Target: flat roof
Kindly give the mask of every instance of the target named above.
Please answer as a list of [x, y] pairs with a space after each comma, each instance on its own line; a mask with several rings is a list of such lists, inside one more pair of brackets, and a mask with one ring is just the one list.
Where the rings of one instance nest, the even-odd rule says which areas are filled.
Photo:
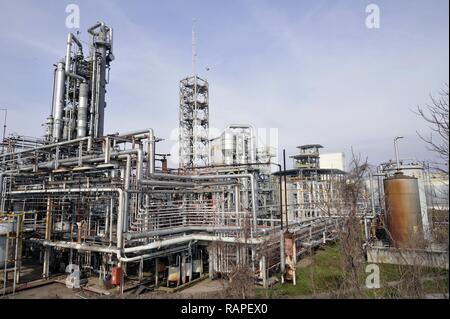
[[[297, 175], [301, 172], [303, 174], [307, 176], [313, 174], [311, 173], [324, 174], [334, 174], [339, 175], [337, 174], [343, 175], [347, 174], [346, 172], [338, 169], [320, 168], [294, 168], [296, 169], [292, 169], [286, 170], [286, 175], [288, 176], [292, 176]], [[283, 175], [283, 171], [279, 172], [275, 172], [271, 175], [280, 176], [278, 175]]]
[[323, 148], [323, 146], [319, 144], [305, 144], [307, 145], [303, 145], [297, 146], [297, 148], [302, 149], [317, 148]]

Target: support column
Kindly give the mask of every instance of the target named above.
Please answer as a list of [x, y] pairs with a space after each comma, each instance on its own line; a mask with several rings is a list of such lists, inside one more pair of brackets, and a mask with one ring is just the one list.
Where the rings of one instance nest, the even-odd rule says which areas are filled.
[[143, 265], [144, 261], [143, 258], [141, 258], [139, 268], [139, 281], [142, 282], [143, 278]]
[[156, 258], [155, 261], [155, 288], [159, 287], [159, 258]]
[[260, 264], [260, 272], [263, 282], [263, 287], [266, 288], [267, 288], [267, 275], [266, 256], [262, 256]]
[[181, 278], [180, 278], [182, 275], [182, 263], [181, 256], [179, 255], [176, 257], [179, 258], [178, 270], [177, 283], [177, 288], [180, 284], [180, 282]]
[[181, 272], [180, 270], [181, 276], [181, 283], [184, 284], [186, 283], [186, 258], [185, 254], [182, 254], [181, 259]]
[[[51, 239], [52, 217], [53, 201], [49, 196], [47, 202], [47, 207], [45, 223], [45, 240], [49, 240]], [[48, 280], [49, 276], [49, 268], [51, 249], [50, 247], [45, 247], [44, 249], [44, 253], [43, 274], [43, 278]]]
[[214, 275], [214, 270], [215, 272], [214, 265], [214, 258], [212, 248], [209, 252], [208, 260], [209, 264], [209, 278], [212, 279], [213, 279]]
[[284, 239], [283, 230], [281, 230], [280, 233], [280, 264], [281, 278], [281, 282], [284, 283], [285, 267], [285, 262], [284, 243]]
[[295, 239], [294, 237], [293, 244], [293, 284], [295, 287], [296, 283], [296, 270], [297, 260], [296, 243]]

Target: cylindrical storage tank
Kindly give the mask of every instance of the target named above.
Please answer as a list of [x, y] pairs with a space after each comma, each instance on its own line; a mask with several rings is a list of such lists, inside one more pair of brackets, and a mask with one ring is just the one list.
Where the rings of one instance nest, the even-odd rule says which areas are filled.
[[233, 164], [234, 160], [233, 161], [236, 148], [236, 145], [235, 136], [231, 131], [227, 130], [223, 133], [222, 138], [222, 148], [224, 156], [224, 164], [229, 165]]
[[82, 83], [80, 84], [79, 95], [79, 101], [77, 117], [77, 137], [80, 138], [85, 137], [86, 135], [88, 125], [87, 121], [88, 111], [88, 105], [89, 87], [87, 83]]
[[384, 179], [384, 187], [386, 210], [386, 221], [388, 233], [392, 245], [401, 248], [411, 248], [423, 246], [424, 242], [421, 213], [420, 199], [419, 194], [418, 181], [416, 177], [405, 176], [402, 172], [397, 172], [391, 177]]
[[168, 269], [168, 276], [167, 280], [170, 282], [178, 282], [179, 270], [179, 266], [169, 266]]
[[16, 223], [8, 221], [9, 222], [0, 222], [0, 235], [6, 235], [10, 232], [13, 232], [15, 228]]
[[201, 259], [196, 259], [194, 260], [193, 261], [193, 272], [196, 273], [203, 273], [203, 264]]
[[192, 263], [188, 262], [186, 264], [185, 262], [184, 270], [185, 278], [188, 277], [189, 277], [189, 280], [192, 280], [191, 275], [193, 271], [192, 270]]
[[[4, 268], [6, 259], [10, 260], [13, 258], [14, 248], [11, 244], [11, 240], [8, 244], [7, 235], [7, 234], [14, 231], [15, 227], [15, 223], [11, 222], [2, 222], [4, 223], [0, 223], [0, 269]], [[7, 248], [7, 244], [9, 245], [8, 250]], [[6, 254], [8, 254], [8, 259], [6, 255]]]

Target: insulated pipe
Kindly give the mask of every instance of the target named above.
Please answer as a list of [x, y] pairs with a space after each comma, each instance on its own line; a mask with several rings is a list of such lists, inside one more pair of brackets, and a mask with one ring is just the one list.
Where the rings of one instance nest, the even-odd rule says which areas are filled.
[[57, 247], [70, 249], [74, 249], [84, 251], [90, 251], [108, 253], [116, 253], [118, 249], [111, 247], [106, 247], [97, 245], [93, 245], [85, 243], [81, 243], [64, 241], [55, 241], [57, 242], [47, 240], [32, 238], [28, 239], [28, 240], [41, 243], [43, 246], [50, 247]]
[[109, 33], [110, 47], [110, 51], [112, 54], [113, 50], [113, 28], [111, 27], [109, 27]]
[[87, 132], [87, 128], [88, 122], [87, 124], [88, 110], [88, 103], [89, 87], [87, 83], [82, 83], [80, 84], [79, 93], [79, 102], [77, 116], [78, 119], [77, 124], [77, 138], [82, 138], [86, 136]]
[[131, 262], [138, 261], [142, 259], [155, 258], [162, 256], [168, 255], [169, 254], [173, 254], [179, 252], [184, 251], [188, 249], [188, 246], [184, 245], [182, 246], [176, 247], [172, 249], [168, 249], [163, 251], [156, 252], [148, 254], [141, 255], [134, 257], [120, 257], [119, 261], [126, 262]]
[[[98, 22], [97, 24], [88, 29], [88, 31], [93, 37], [93, 43], [95, 50], [99, 57], [97, 69], [96, 87], [95, 110], [95, 124], [93, 136], [98, 138], [103, 136], [104, 126], [104, 110], [106, 106], [105, 98], [106, 92], [105, 85], [106, 87], [106, 81], [107, 55], [107, 50], [110, 49], [108, 37], [109, 28], [102, 22]], [[99, 29], [98, 33], [93, 31], [98, 28]]]
[[86, 82], [85, 78], [79, 75], [70, 72], [71, 56], [71, 52], [72, 42], [75, 42], [78, 46], [82, 54], [82, 45], [80, 41], [76, 38], [76, 36], [71, 33], [68, 34], [66, 51], [65, 66], [65, 74], [70, 77]]
[[[146, 250], [159, 249], [162, 247], [188, 242], [193, 240], [200, 241], [212, 241], [210, 242], [218, 241], [231, 243], [244, 242], [250, 244], [259, 244], [263, 242], [263, 238], [239, 239], [232, 237], [220, 237], [208, 235], [200, 234], [193, 234], [191, 235], [169, 239], [161, 241], [157, 241], [146, 245], [126, 248], [123, 249], [124, 253], [145, 251]], [[301, 226], [300, 233], [306, 233], [313, 224], [308, 223]], [[323, 221], [319, 224], [314, 224], [314, 226], [319, 226], [325, 222]], [[318, 232], [314, 232], [315, 235]]]
[[57, 65], [57, 69], [55, 75], [56, 79], [55, 80], [54, 92], [53, 109], [54, 124], [52, 133], [54, 140], [58, 141], [61, 140], [63, 131], [63, 117], [65, 100], [64, 96], [65, 90], [65, 81], [64, 62], [59, 62]]
[[254, 138], [255, 140], [254, 129], [252, 125], [238, 124], [231, 124], [227, 126], [227, 129], [248, 129], [250, 132], [250, 148], [251, 162], [256, 162], [255, 145]]
[[94, 36], [98, 35], [98, 34], [94, 32], [94, 30], [102, 26], [103, 26], [104, 28], [105, 24], [104, 22], [98, 22], [93, 26], [91, 27], [87, 30], [89, 34], [94, 35]]
[[[0, 158], [4, 158], [8, 156], [16, 156], [20, 154], [31, 153], [42, 150], [50, 149], [54, 147], [61, 146], [76, 144], [80, 142], [87, 141], [92, 138], [88, 136], [86, 137], [79, 138], [72, 140], [59, 142], [30, 149], [13, 152], [12, 153], [0, 154]], [[137, 153], [138, 157], [138, 166], [140, 169], [137, 174], [139, 180], [142, 176], [142, 169], [144, 154], [142, 149], [133, 149], [129, 150], [124, 151], [111, 153], [111, 156], [118, 156], [122, 154], [126, 154]], [[150, 170], [154, 172], [154, 152], [149, 152], [148, 157], [150, 160]], [[42, 163], [38, 166], [39, 168], [50, 167], [50, 168], [54, 166], [54, 160], [46, 163]], [[72, 159], [68, 159], [60, 160], [60, 164], [67, 163], [78, 163], [79, 159]], [[154, 150], [154, 135], [152, 129], [148, 129], [144, 132], [151, 134], [150, 138], [153, 139], [153, 148], [150, 148], [150, 150]], [[89, 157], [85, 157], [84, 160], [104, 160], [104, 157], [98, 158], [94, 156]], [[24, 170], [28, 167], [30, 170], [33, 166], [25, 166], [18, 171]], [[142, 133], [140, 130], [137, 134]], [[123, 134], [118, 137], [124, 136]]]
[[218, 231], [234, 231], [242, 229], [241, 227], [211, 226], [189, 226], [185, 227], [181, 227], [147, 232], [143, 233], [127, 233], [125, 236], [127, 240], [146, 238], [155, 236], [159, 236], [172, 234], [193, 231], [205, 231], [209, 232]]
[[90, 115], [89, 122], [89, 130], [88, 134], [92, 137], [94, 136], [95, 114], [96, 89], [97, 89], [96, 83], [97, 81], [97, 60], [95, 48], [94, 47], [91, 53], [92, 67], [91, 84], [90, 82], [91, 90], [91, 101], [89, 111]]
[[374, 218], [376, 217], [375, 206], [374, 190], [373, 181], [373, 177], [372, 172], [369, 172], [370, 186], [371, 198], [371, 202], [372, 216], [370, 216], [370, 218]]
[[210, 242], [218, 241], [226, 243], [243, 243], [255, 245], [263, 242], [263, 238], [247, 238], [225, 237], [220, 237], [208, 235], [200, 234], [194, 234], [190, 235], [174, 238], [172, 238], [160, 241], [156, 241], [145, 245], [125, 248], [123, 249], [124, 253], [130, 253], [142, 251], [155, 249], [159, 249], [163, 247], [183, 243], [191, 241], [212, 241]]
[[[161, 177], [169, 176], [167, 177], [169, 178], [185, 180], [194, 180], [192, 181], [201, 180], [215, 179], [234, 178], [249, 178], [251, 183], [251, 192], [252, 210], [254, 227], [256, 230], [257, 222], [257, 214], [256, 199], [255, 190], [256, 188], [253, 174], [232, 174], [228, 175], [224, 174], [218, 175], [209, 175], [189, 176], [162, 174], [153, 174], [152, 177], [156, 176]], [[142, 180], [141, 183], [149, 183], [154, 182], [151, 180]]]
[[150, 180], [142, 180], [141, 183], [142, 185], [153, 186], [164, 186], [183, 187], [194, 187], [198, 185], [194, 183], [185, 182], [171, 181], [170, 181]]
[[110, 150], [111, 150], [110, 139], [111, 138], [107, 137], [104, 140], [104, 152], [105, 158], [104, 160], [105, 164], [109, 164], [110, 162], [111, 153]]
[[29, 149], [13, 152], [12, 153], [0, 154], [0, 157], [13, 156], [19, 154], [27, 153], [27, 152], [31, 153], [36, 151], [43, 150], [54, 147], [59, 146], [63, 146], [72, 144], [76, 144], [82, 141], [88, 140], [90, 138], [88, 137], [83, 137], [85, 138], [81, 138], [68, 141], [64, 141], [38, 147], [32, 148], [34, 149]]
[[4, 199], [2, 195], [3, 193], [3, 187], [4, 175], [1, 171], [0, 173], [0, 211], [3, 212], [4, 212]]
[[123, 218], [123, 224], [124, 226], [123, 231], [126, 232], [128, 231], [128, 207], [129, 197], [128, 193], [130, 186], [131, 166], [131, 155], [127, 154], [126, 157], [126, 166], [124, 180], [124, 187], [125, 191], [124, 196], [124, 207], [126, 207]]
[[138, 138], [141, 137], [147, 137], [148, 139], [148, 152], [147, 156], [148, 166], [148, 174], [154, 174], [155, 168], [155, 147], [156, 141], [154, 131], [152, 128], [147, 128], [147, 129], [128, 132], [117, 135], [116, 136], [118, 137], [125, 138], [133, 136]]
[[89, 245], [87, 244], [76, 243], [60, 241], [56, 242], [43, 242], [44, 246], [51, 246], [68, 248], [91, 251], [98, 251], [112, 253], [116, 253], [119, 260], [120, 260], [123, 247], [123, 217], [127, 213], [123, 211], [127, 209], [123, 204], [123, 191], [119, 188], [79, 188], [75, 189], [61, 189], [39, 190], [17, 191], [13, 191], [9, 194], [23, 194], [46, 193], [50, 193], [93, 192], [117, 192], [119, 195], [119, 204], [117, 222], [117, 249]]
[[[131, 149], [126, 151], [115, 152], [111, 154], [112, 157], [125, 158], [124, 155], [136, 153], [138, 158], [137, 177], [139, 181], [142, 177], [142, 169], [143, 149]], [[57, 161], [59, 166], [64, 166], [79, 165], [80, 160], [77, 156], [77, 158], [70, 158]], [[99, 157], [96, 154], [91, 156], [86, 156], [82, 159], [82, 163], [87, 163], [104, 162], [104, 155]], [[48, 162], [42, 163], [38, 165], [38, 168], [54, 168], [56, 160]], [[32, 170], [35, 165], [29, 165], [19, 169], [18, 171], [25, 171]], [[88, 139], [91, 137], [87, 137], [80, 140]], [[73, 140], [69, 142], [73, 142], [77, 140]], [[69, 141], [63, 142], [68, 143]]]
[[[123, 204], [124, 193], [122, 189], [118, 188], [71, 188], [67, 189], [56, 189], [36, 190], [16, 191], [12, 191], [8, 193], [12, 195], [29, 194], [41, 194], [64, 193], [78, 193], [101, 192], [117, 192], [119, 196], [119, 201], [117, 223], [117, 251], [121, 250], [123, 247], [123, 219], [127, 209]], [[58, 241], [53, 245], [57, 246]]]

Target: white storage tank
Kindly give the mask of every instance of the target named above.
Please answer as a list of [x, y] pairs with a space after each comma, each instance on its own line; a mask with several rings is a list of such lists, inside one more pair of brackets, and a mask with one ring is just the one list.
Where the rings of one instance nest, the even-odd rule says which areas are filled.
[[224, 162], [226, 165], [230, 165], [234, 163], [234, 156], [236, 148], [236, 145], [235, 136], [231, 131], [227, 130], [222, 134], [222, 147], [224, 158]]
[[[0, 268], [4, 268], [6, 256], [6, 251], [7, 237], [8, 233], [13, 232], [15, 228], [15, 223], [11, 222], [0, 222]], [[9, 257], [8, 259], [11, 259], [12, 253], [11, 245], [8, 249], [8, 253]]]

